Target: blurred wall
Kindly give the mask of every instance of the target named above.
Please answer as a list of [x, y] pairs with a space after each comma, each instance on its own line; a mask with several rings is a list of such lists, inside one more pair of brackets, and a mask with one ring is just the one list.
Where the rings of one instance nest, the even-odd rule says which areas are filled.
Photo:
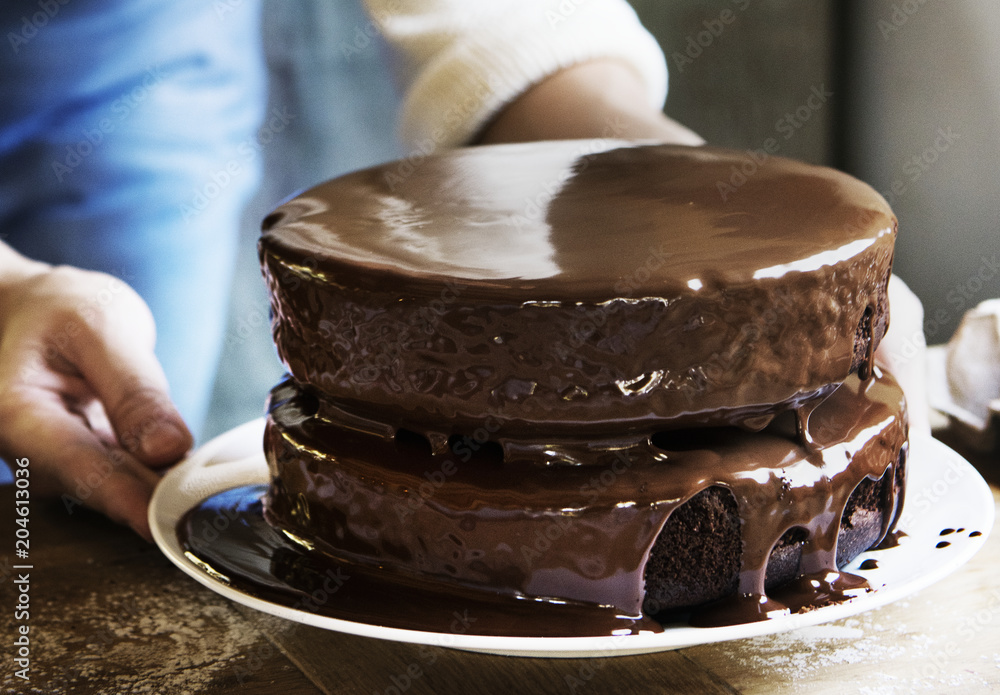
[[922, 298], [925, 305], [925, 331], [930, 343], [946, 342], [965, 310], [986, 298], [1000, 297], [1000, 4], [994, 0], [962, 0], [950, 2], [915, 0], [859, 0], [853, 3], [851, 32], [856, 49], [849, 74], [855, 97], [848, 121], [849, 168], [884, 193], [900, 219], [900, 239], [894, 268]]
[[[941, 344], [952, 334], [964, 311], [983, 299], [1000, 296], [1000, 52], [1000, 4], [994, 0], [833, 0], [809, 3], [786, 0], [633, 0], [633, 6], [664, 47], [672, 75], [666, 110], [715, 144], [750, 149], [779, 132], [780, 154], [842, 168], [881, 190], [901, 221], [894, 269], [924, 300], [928, 342]], [[794, 117], [816, 84], [831, 93], [824, 105], [791, 132], [787, 115]]]
[[[783, 0], [632, 0], [632, 6], [663, 47], [670, 73], [670, 90], [665, 111], [701, 134], [711, 145], [759, 149], [767, 138], [776, 138], [780, 145], [779, 154], [817, 163], [832, 163], [836, 156], [836, 131], [834, 127], [845, 100], [833, 59], [839, 24], [833, 10], [834, 0], [799, 2]], [[825, 95], [821, 101], [813, 95], [817, 93]]]

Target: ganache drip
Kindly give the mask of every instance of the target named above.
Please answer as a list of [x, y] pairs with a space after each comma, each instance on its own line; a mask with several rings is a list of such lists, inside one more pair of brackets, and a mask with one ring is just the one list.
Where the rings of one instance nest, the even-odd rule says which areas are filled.
[[[694, 600], [665, 606], [669, 616], [722, 597], [726, 602], [695, 611], [692, 624], [715, 625], [772, 617], [815, 605], [847, 599], [865, 589], [864, 580], [841, 572], [838, 567], [887, 536], [898, 513], [905, 459], [905, 426], [901, 393], [890, 376], [877, 373], [866, 383], [855, 377], [789, 426], [780, 417], [756, 434], [732, 428], [668, 431], [653, 435], [592, 442], [587, 466], [572, 462], [581, 451], [559, 452], [564, 441], [481, 442], [477, 451], [455, 447], [442, 454], [422, 436], [385, 423], [378, 425], [329, 404], [319, 405], [291, 381], [275, 388], [265, 444], [274, 481], [266, 499], [266, 518], [338, 560], [465, 589], [497, 592], [512, 597], [608, 606], [637, 620], [650, 611], [650, 558], [673, 513], [708, 488], [722, 488], [735, 499], [742, 536], [739, 559], [725, 595], [696, 595]], [[786, 536], [797, 539], [782, 548], [778, 570], [774, 568], [775, 545]], [[773, 573], [786, 587], [777, 594], [767, 582]]]

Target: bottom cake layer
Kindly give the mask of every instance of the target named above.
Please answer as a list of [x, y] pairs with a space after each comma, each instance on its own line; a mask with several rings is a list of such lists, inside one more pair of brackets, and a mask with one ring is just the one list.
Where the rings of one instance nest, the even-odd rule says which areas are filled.
[[750, 433], [732, 428], [667, 431], [619, 440], [515, 442], [489, 439], [487, 427], [435, 448], [421, 435], [348, 413], [286, 381], [272, 391], [264, 445], [273, 480], [265, 500], [266, 519], [302, 546], [388, 573], [533, 600], [610, 607], [625, 616], [671, 616], [694, 609], [693, 624], [717, 625], [759, 619], [839, 599], [864, 590], [862, 580], [838, 573], [838, 568], [887, 536], [901, 507], [906, 453], [905, 410], [901, 391], [889, 374], [878, 373], [866, 383], [852, 377], [820, 404], [776, 419], [762, 432]]

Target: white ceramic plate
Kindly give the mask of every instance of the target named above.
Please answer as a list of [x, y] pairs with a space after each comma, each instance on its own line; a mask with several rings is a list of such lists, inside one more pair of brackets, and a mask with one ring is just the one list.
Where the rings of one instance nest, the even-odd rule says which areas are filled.
[[[212, 590], [239, 603], [286, 619], [341, 632], [397, 641], [508, 655], [544, 657], [587, 657], [638, 654], [787, 631], [832, 621], [883, 606], [936, 582], [966, 562], [980, 549], [994, 523], [994, 501], [989, 487], [973, 467], [948, 447], [926, 436], [911, 439], [907, 489], [903, 513], [898, 528], [907, 534], [896, 548], [863, 553], [845, 569], [855, 572], [863, 560], [875, 558], [879, 568], [860, 572], [876, 590], [845, 603], [785, 617], [746, 624], [714, 628], [667, 626], [664, 632], [602, 637], [564, 637], [556, 638], [468, 635], [408, 630], [342, 620], [293, 609], [248, 595], [216, 579], [185, 556], [176, 536], [177, 523], [187, 511], [211, 495], [234, 487], [267, 482], [268, 474], [261, 447], [264, 420], [254, 420], [205, 444], [165, 476], [154, 493], [149, 512], [152, 533], [161, 550], [182, 570]], [[961, 529], [965, 531], [940, 536], [942, 529]], [[951, 543], [945, 548], [936, 547], [942, 540]], [[969, 537], [971, 531], [980, 531], [980, 537]]]

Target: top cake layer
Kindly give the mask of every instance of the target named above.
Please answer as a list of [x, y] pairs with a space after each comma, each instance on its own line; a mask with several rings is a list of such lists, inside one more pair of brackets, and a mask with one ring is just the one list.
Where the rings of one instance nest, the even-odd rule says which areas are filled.
[[884, 199], [865, 183], [834, 170], [773, 157], [758, 166], [746, 155], [716, 149], [633, 145], [616, 141], [560, 141], [473, 148], [430, 156], [410, 166], [406, 161], [361, 171], [321, 184], [282, 206], [265, 223], [264, 250], [344, 286], [437, 295], [444, 281], [460, 281], [463, 295], [517, 301], [605, 301], [617, 298], [690, 294], [717, 284], [741, 284], [851, 261], [873, 246], [891, 246], [896, 220]]
[[266, 219], [259, 249], [272, 298], [276, 344], [292, 375], [329, 396], [359, 408], [395, 413], [400, 424], [423, 431], [447, 425], [458, 432], [490, 418], [507, 430], [592, 428], [613, 421], [616, 430], [656, 421], [658, 426], [741, 422], [756, 427], [769, 414], [818, 396], [859, 368], [865, 373], [887, 322], [885, 291], [891, 265], [896, 220], [884, 200], [871, 188], [846, 174], [775, 157], [758, 163], [742, 152], [608, 141], [565, 141], [471, 148], [380, 166], [324, 183], [287, 202]]

